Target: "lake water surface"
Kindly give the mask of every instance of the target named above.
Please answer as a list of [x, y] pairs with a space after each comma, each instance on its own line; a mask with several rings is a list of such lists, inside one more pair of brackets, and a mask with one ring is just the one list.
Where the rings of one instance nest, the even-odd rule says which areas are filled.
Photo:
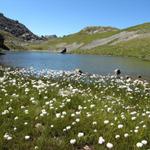
[[133, 58], [117, 57], [111, 56], [107, 56], [87, 55], [67, 54], [63, 55], [64, 54], [59, 54], [46, 52], [28, 51], [20, 52], [16, 52], [10, 51], [12, 52], [7, 52], [6, 55], [1, 55], [0, 58], [0, 65], [4, 65], [14, 67], [23, 67], [28, 68], [32, 66], [33, 67], [38, 70], [45, 69], [59, 70], [63, 70], [67, 71], [69, 70], [73, 70], [79, 67], [82, 71], [90, 73], [103, 74], [101, 75], [113, 74], [114, 69], [119, 68], [125, 76], [126, 75], [136, 76], [140, 75], [144, 77], [145, 78], [150, 80], [150, 62], [146, 61], [143, 61], [139, 59]]

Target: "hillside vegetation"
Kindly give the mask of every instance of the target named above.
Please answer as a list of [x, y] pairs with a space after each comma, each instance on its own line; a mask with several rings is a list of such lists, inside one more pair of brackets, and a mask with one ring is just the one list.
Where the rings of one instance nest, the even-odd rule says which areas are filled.
[[108, 27], [100, 27], [94, 26], [92, 27], [87, 27], [80, 31], [76, 33], [61, 37], [57, 38], [53, 38], [43, 42], [41, 42], [37, 44], [37, 42], [35, 43], [29, 44], [29, 47], [35, 49], [51, 49], [55, 50], [64, 47], [71, 47], [68, 49], [75, 49], [70, 46], [73, 45], [80, 45], [79, 47], [85, 44], [87, 44], [94, 40], [98, 39], [102, 39], [113, 35], [118, 33], [119, 31], [119, 29]]
[[32, 43], [28, 45], [29, 50], [30, 49], [49, 50], [57, 51], [65, 47], [67, 48], [69, 53], [90, 54], [108, 55], [125, 56], [130, 56], [137, 57], [145, 59], [150, 60], [150, 23], [146, 23], [139, 25], [135, 26], [120, 30], [120, 29], [113, 28], [109, 27], [88, 27], [84, 29], [77, 33], [66, 36], [60, 38], [50, 39], [46, 41], [37, 43]]
[[126, 29], [123, 30], [130, 31], [137, 31], [146, 32], [150, 32], [150, 22], [147, 23], [146, 23], [139, 25], [133, 26]]
[[[34, 41], [41, 40], [41, 38], [34, 34], [24, 25], [17, 20], [15, 20], [5, 17], [3, 13], [0, 13], [0, 34], [3, 38], [4, 36], [4, 44], [10, 49], [15, 50], [13, 49], [22, 50], [27, 49], [26, 44], [26, 43]], [[2, 49], [2, 47], [0, 47], [1, 51]]]

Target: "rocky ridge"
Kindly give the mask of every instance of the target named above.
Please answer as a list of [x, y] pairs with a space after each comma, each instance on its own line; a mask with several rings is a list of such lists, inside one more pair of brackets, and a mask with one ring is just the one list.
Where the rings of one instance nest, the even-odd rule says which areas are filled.
[[0, 14], [0, 30], [5, 31], [12, 34], [14, 36], [21, 39], [26, 40], [24, 41], [36, 40], [40, 39], [37, 35], [33, 34], [26, 26], [22, 24], [17, 20], [13, 20], [6, 17], [1, 13]]

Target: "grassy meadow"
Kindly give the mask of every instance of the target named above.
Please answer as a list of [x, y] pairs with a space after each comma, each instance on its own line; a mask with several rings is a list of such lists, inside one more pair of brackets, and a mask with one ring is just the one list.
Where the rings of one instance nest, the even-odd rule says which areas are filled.
[[140, 39], [134, 39], [129, 41], [123, 42], [121, 42], [115, 45], [105, 45], [101, 46], [88, 50], [84, 50], [76, 49], [78, 50], [73, 50], [72, 53], [85, 54], [92, 54], [103, 55], [120, 56], [134, 57], [139, 58], [145, 60], [150, 60], [150, 38], [142, 38]]
[[47, 71], [46, 73], [42, 72], [35, 74], [33, 70], [3, 68], [2, 66], [0, 69], [0, 132], [0, 149], [7, 150], [32, 150], [36, 149], [43, 150], [105, 150], [109, 149], [120, 150], [136, 150], [141, 149], [146, 150], [150, 149], [150, 84], [145, 81], [117, 78], [113, 76], [87, 75], [81, 74], [83, 75], [76, 74], [72, 72], [57, 72]]
[[80, 32], [73, 34], [68, 35], [63, 37], [55, 38], [50, 39], [46, 41], [37, 43], [30, 43], [27, 45], [28, 49], [42, 50], [46, 50], [48, 49], [56, 51], [58, 49], [57, 46], [58, 45], [62, 43], [64, 43], [71, 44], [75, 42], [76, 43], [82, 43], [87, 44], [94, 40], [99, 39], [101, 39], [106, 38], [115, 34], [119, 33], [119, 29], [118, 31], [109, 31], [101, 33], [97, 33], [92, 35], [87, 34], [86, 32], [81, 30]]
[[117, 29], [105, 27], [103, 32], [97, 32], [93, 34], [89, 34], [92, 32], [97, 31], [101, 28], [99, 27], [89, 27], [74, 34], [68, 35], [63, 37], [48, 39], [47, 41], [36, 43], [31, 43], [27, 44], [28, 49], [47, 50], [51, 50], [56, 51], [67, 45], [74, 43], [81, 44], [84, 46], [90, 43], [95, 40], [105, 39], [123, 32], [135, 32], [138, 34], [142, 34], [141, 37], [134, 38], [126, 41], [127, 40], [122, 40], [114, 45], [114, 43], [119, 39], [117, 38], [107, 43], [97, 47], [89, 49], [82, 49], [82, 46], [78, 48], [75, 48], [67, 52], [69, 53], [82, 54], [88, 54], [105, 55], [120, 56], [135, 57], [140, 58], [146, 60], [150, 60], [150, 23], [145, 23], [139, 25], [130, 27], [125, 29]]

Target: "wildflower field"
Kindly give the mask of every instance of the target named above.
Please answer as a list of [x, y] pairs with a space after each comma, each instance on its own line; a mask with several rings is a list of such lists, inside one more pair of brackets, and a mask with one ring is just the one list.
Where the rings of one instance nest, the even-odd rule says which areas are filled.
[[0, 149], [5, 150], [32, 150], [36, 149], [43, 150], [105, 150], [109, 149], [120, 150], [136, 150], [141, 149], [146, 150], [150, 149], [150, 84], [145, 81], [126, 79], [119, 79], [113, 76], [87, 75], [81, 75], [70, 72], [57, 72], [47, 71], [46, 73], [42, 72], [35, 74], [33, 70], [2, 68], [1, 66], [0, 71]]

